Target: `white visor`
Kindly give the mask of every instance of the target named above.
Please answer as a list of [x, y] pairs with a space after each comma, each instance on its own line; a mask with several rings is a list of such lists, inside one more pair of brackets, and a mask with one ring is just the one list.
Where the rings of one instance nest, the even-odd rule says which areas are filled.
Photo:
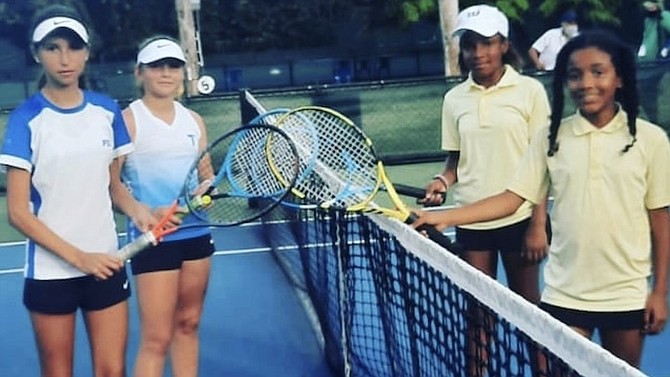
[[74, 32], [87, 44], [89, 39], [88, 32], [82, 23], [72, 18], [59, 16], [47, 19], [38, 24], [33, 33], [32, 40], [35, 43], [41, 42], [48, 34], [59, 28], [66, 28], [71, 30]]
[[149, 64], [164, 59], [172, 58], [181, 61], [185, 63], [186, 61], [182, 48], [178, 44], [171, 40], [167, 39], [158, 39], [151, 42], [140, 50], [137, 56], [137, 64]]

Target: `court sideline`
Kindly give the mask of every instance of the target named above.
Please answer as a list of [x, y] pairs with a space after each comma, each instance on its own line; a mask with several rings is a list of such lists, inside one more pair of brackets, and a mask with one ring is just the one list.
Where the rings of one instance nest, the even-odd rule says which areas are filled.
[[[294, 377], [332, 377], [306, 314], [292, 288], [270, 253], [264, 252], [255, 241], [249, 228], [233, 228], [216, 230], [215, 237], [218, 252], [213, 258], [211, 278], [201, 325], [201, 376], [261, 377], [271, 376]], [[21, 302], [23, 276], [21, 270], [24, 255], [22, 243], [8, 243], [0, 246], [0, 310], [2, 321], [0, 328], [0, 377], [19, 377], [39, 375], [38, 362], [28, 316]], [[91, 376], [91, 367], [83, 323], [79, 317], [76, 342], [75, 377]], [[128, 355], [129, 375], [139, 342], [139, 327], [135, 297], [130, 299], [130, 331]]]

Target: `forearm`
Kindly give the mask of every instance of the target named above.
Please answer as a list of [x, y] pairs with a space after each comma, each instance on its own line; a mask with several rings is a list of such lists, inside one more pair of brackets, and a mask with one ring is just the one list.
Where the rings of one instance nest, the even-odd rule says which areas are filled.
[[667, 206], [664, 208], [650, 211], [650, 216], [652, 239], [652, 252], [653, 274], [653, 291], [660, 293], [666, 296], [668, 292], [668, 271], [670, 260], [670, 217]]
[[528, 54], [530, 59], [535, 67], [537, 68], [541, 66], [541, 63], [539, 59], [539, 55], [538, 51], [533, 48], [530, 48]]
[[137, 211], [137, 207], [140, 203], [136, 200], [125, 186], [120, 182], [110, 185], [110, 195], [115, 209], [120, 212], [128, 216], [133, 217]]
[[449, 210], [434, 212], [435, 219], [428, 220], [431, 223], [437, 223], [447, 227], [456, 226], [498, 219], [511, 215], [520, 207], [524, 200], [515, 193], [507, 190], [499, 194], [486, 198], [465, 206]]
[[110, 184], [109, 188], [111, 199], [115, 209], [128, 216], [133, 217], [137, 215], [138, 207], [141, 204], [133, 197], [128, 188], [121, 180], [121, 170], [124, 162], [124, 158], [116, 158], [110, 166]]
[[455, 151], [450, 151], [446, 157], [444, 167], [440, 175], [445, 178], [446, 182], [447, 182], [449, 187], [453, 186], [458, 180], [457, 172], [457, 168], [460, 156], [460, 153]]
[[117, 159], [110, 165], [110, 184], [109, 188], [112, 201], [116, 210], [121, 212], [130, 217], [134, 224], [143, 232], [147, 231], [157, 224], [157, 220], [152, 213], [152, 209], [137, 200], [131, 193], [127, 187], [122, 181], [120, 172], [123, 163], [123, 159]]
[[546, 195], [540, 202], [533, 207], [531, 218], [531, 226], [535, 226], [539, 227], [544, 228], [546, 227], [548, 206], [548, 198]]

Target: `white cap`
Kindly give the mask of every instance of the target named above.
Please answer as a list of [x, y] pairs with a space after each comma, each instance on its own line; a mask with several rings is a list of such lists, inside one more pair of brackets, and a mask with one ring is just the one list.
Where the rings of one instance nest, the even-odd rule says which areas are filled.
[[467, 8], [460, 12], [457, 18], [457, 25], [452, 35], [459, 36], [464, 32], [469, 30], [488, 38], [500, 33], [503, 37], [507, 38], [509, 33], [509, 23], [507, 18], [498, 8], [487, 5], [476, 5]]
[[185, 63], [186, 61], [182, 48], [175, 42], [169, 39], [163, 38], [152, 41], [149, 43], [140, 50], [137, 56], [137, 64], [149, 64], [164, 59], [172, 58], [181, 61]]
[[47, 19], [38, 24], [33, 31], [32, 42], [37, 43], [41, 41], [50, 33], [59, 28], [66, 28], [71, 30], [77, 34], [85, 43], [88, 43], [89, 36], [85, 26], [80, 22], [72, 18], [60, 16]]

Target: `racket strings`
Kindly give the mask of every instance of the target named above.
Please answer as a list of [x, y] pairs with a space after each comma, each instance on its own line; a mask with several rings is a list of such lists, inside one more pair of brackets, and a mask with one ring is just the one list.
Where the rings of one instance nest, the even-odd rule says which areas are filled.
[[[288, 157], [285, 152], [286, 148], [282, 148], [280, 139], [272, 137], [266, 128], [247, 130], [239, 144], [232, 154], [228, 165], [231, 170], [230, 179], [237, 189], [249, 196], [254, 198], [271, 197], [281, 194], [286, 189], [286, 185], [280, 182], [275, 173], [284, 181], [290, 181], [291, 177], [287, 172], [286, 167], [290, 168]], [[270, 164], [271, 160], [275, 167], [274, 171]]]
[[[208, 176], [213, 177], [208, 192], [214, 200], [203, 208], [190, 208], [196, 217], [215, 225], [229, 225], [243, 222], [258, 217], [260, 213], [265, 212], [285, 197], [295, 180], [298, 172], [299, 160], [290, 140], [284, 135], [276, 131], [273, 127], [256, 125], [242, 128], [213, 143], [201, 157], [196, 170], [191, 173], [195, 177], [188, 181], [196, 181]], [[202, 191], [189, 189], [187, 195], [190, 204]]]
[[[306, 108], [287, 114], [277, 125], [289, 133], [301, 150], [301, 160], [313, 161], [296, 185], [296, 189], [309, 198], [327, 206], [346, 207], [366, 200], [372, 196], [376, 190], [377, 174], [376, 158], [368, 140], [353, 124], [335, 114], [316, 108]], [[310, 134], [311, 129], [310, 139], [303, 136]], [[310, 148], [305, 146], [315, 145]]]

